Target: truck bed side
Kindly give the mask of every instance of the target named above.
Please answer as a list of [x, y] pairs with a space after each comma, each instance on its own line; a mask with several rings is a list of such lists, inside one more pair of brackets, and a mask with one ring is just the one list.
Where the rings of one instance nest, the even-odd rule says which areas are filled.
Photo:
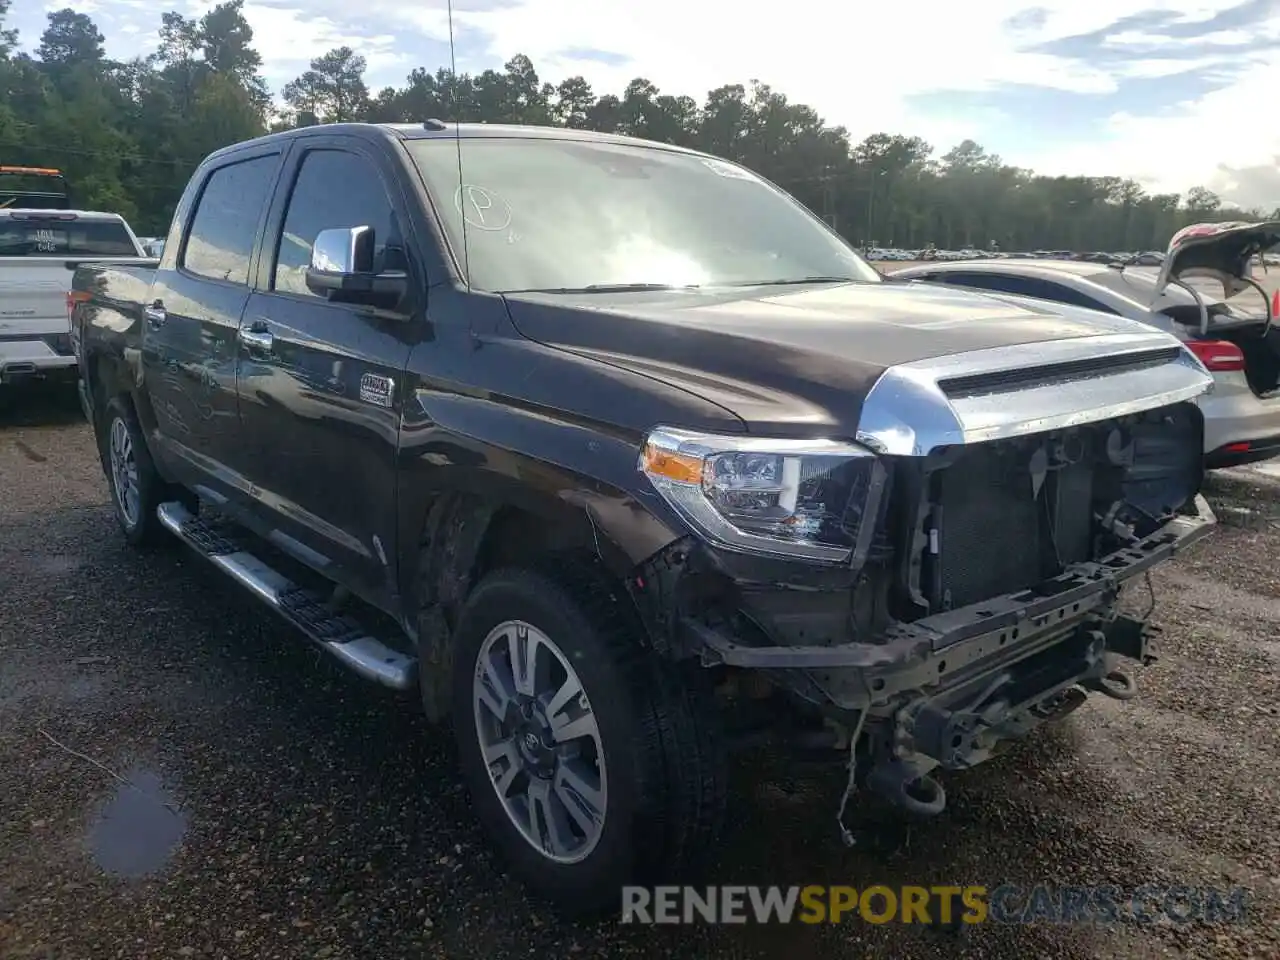
[[92, 262], [83, 263], [76, 267], [71, 281], [71, 297], [76, 301], [71, 320], [71, 337], [79, 360], [81, 376], [92, 392], [104, 376], [115, 377], [127, 370], [126, 357], [141, 345], [142, 309], [147, 300], [156, 272], [156, 261], [148, 260], [128, 265]]

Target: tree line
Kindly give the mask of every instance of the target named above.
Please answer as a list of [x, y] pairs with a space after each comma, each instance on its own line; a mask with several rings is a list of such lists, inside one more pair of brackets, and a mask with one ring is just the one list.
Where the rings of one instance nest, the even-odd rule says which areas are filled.
[[1218, 196], [1201, 186], [1180, 194], [1149, 194], [1135, 181], [1119, 177], [1047, 177], [1006, 163], [969, 139], [941, 154], [919, 137], [879, 132], [855, 144], [845, 128], [827, 125], [813, 109], [758, 81], [723, 86], [707, 93], [701, 104], [690, 96], [664, 93], [648, 80], [637, 77], [620, 93], [597, 94], [582, 76], [553, 84], [541, 81], [530, 58], [517, 54], [500, 70], [456, 74], [447, 68], [412, 70], [403, 87], [368, 88], [365, 59], [343, 46], [313, 60], [308, 70], [282, 88], [278, 105], [265, 81], [241, 0], [227, 0], [197, 19], [170, 12], [162, 14], [158, 48], [148, 55], [120, 63], [105, 56], [104, 37], [90, 16], [67, 8], [53, 12], [32, 53], [19, 51], [17, 31], [5, 26], [11, 0], [0, 2], [0, 163], [57, 166], [69, 176], [78, 206], [121, 212], [140, 234], [162, 234], [191, 171], [206, 154], [229, 143], [300, 125], [341, 121], [412, 122], [430, 119], [546, 124], [626, 134], [691, 147], [743, 163], [785, 188], [854, 242], [906, 248], [978, 248], [1129, 251], [1164, 248], [1173, 232], [1192, 221], [1261, 218], [1264, 212], [1224, 208]]

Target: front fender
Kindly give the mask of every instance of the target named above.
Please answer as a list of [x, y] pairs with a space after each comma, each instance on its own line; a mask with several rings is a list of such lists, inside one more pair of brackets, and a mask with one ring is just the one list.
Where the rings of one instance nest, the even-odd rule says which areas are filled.
[[557, 542], [589, 547], [613, 575], [625, 578], [637, 565], [687, 533], [680, 522], [642, 476], [637, 468], [638, 446], [635, 440], [601, 431], [586, 423], [554, 418], [532, 410], [484, 398], [419, 390], [409, 403], [401, 433], [399, 478], [401, 591], [411, 597], [417, 574], [418, 557], [433, 506], [445, 495], [463, 495], [482, 512], [514, 507], [545, 520], [556, 532]]

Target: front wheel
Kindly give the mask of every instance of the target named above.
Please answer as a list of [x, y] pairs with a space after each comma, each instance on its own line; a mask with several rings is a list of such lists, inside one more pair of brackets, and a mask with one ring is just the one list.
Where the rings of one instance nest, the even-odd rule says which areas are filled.
[[471, 594], [457, 626], [452, 714], [462, 770], [478, 815], [517, 874], [535, 892], [575, 915], [619, 906], [623, 885], [673, 882], [689, 871], [719, 836], [725, 802], [725, 765], [707, 695], [699, 695], [698, 678], [644, 650], [625, 612], [606, 585], [520, 570], [502, 570], [489, 575]]

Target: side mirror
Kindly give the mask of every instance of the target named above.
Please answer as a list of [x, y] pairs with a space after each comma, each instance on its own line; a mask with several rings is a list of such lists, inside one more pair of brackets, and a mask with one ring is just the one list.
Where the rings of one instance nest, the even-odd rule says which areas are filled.
[[318, 233], [312, 246], [310, 265], [306, 273], [306, 286], [313, 292], [334, 301], [365, 304], [392, 309], [400, 303], [408, 290], [408, 275], [403, 271], [373, 272], [374, 264], [375, 236], [373, 227], [363, 226], [323, 230]]

